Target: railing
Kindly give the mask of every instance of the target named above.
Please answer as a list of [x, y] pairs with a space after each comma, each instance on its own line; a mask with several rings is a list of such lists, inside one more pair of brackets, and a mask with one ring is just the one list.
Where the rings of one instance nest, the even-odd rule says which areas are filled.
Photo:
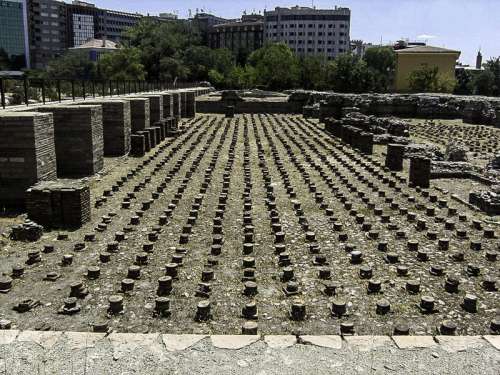
[[54, 80], [19, 78], [10, 78], [0, 77], [0, 102], [3, 109], [8, 107], [7, 99], [6, 97], [9, 92], [12, 96], [11, 105], [16, 105], [45, 104], [48, 102], [61, 102], [67, 100], [72, 100], [102, 97], [108, 97], [138, 93], [180, 89], [197, 87], [198, 83], [173, 82], [159, 81], [126, 81], [104, 80]]

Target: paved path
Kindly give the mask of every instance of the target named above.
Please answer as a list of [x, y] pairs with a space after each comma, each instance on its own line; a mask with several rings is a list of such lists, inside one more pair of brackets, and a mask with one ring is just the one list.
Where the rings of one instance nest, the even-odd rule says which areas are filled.
[[125, 334], [113, 333], [109, 335], [65, 332], [4, 331], [0, 331], [0, 374], [145, 374], [261, 374], [467, 374], [498, 375], [500, 371], [500, 336], [471, 336], [467, 337], [429, 336], [388, 337], [384, 336], [354, 336], [350, 337], [326, 336], [225, 336], [138, 334]]

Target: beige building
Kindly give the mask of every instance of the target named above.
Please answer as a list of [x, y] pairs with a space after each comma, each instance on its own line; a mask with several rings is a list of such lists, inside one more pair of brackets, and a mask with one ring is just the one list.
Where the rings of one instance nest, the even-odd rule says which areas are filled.
[[455, 67], [461, 52], [459, 51], [430, 46], [416, 46], [395, 51], [396, 55], [396, 66], [395, 83], [394, 87], [395, 91], [401, 92], [410, 91], [409, 78], [412, 72], [425, 66], [432, 67], [438, 67], [439, 77], [446, 78], [455, 79]]

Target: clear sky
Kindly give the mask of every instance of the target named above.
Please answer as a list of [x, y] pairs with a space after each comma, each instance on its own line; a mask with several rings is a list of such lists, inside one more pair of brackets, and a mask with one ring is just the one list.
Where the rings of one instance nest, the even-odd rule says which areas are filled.
[[[495, 56], [500, 56], [500, 0], [314, 0], [314, 4], [318, 8], [331, 8], [336, 5], [349, 7], [352, 11], [351, 22], [351, 38], [379, 44], [382, 37], [383, 43], [404, 38], [427, 41], [429, 44], [463, 51], [459, 61], [474, 65], [477, 52], [480, 47], [485, 59]], [[143, 13], [157, 14], [161, 12], [175, 12], [182, 18], [187, 18], [189, 9], [195, 14], [197, 8], [227, 18], [239, 18], [245, 9], [248, 13], [261, 11], [265, 8], [272, 9], [276, 6], [311, 6], [313, 1], [288, 0], [125, 0], [86, 0], [104, 8]]]

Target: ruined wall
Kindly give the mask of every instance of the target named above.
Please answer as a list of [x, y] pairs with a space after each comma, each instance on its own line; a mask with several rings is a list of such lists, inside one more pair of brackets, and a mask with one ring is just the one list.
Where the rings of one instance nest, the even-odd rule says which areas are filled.
[[341, 118], [344, 107], [357, 107], [361, 113], [379, 116], [389, 116], [444, 119], [462, 119], [466, 122], [477, 124], [482, 124], [500, 126], [500, 98], [473, 96], [462, 96], [439, 94], [349, 94], [305, 91], [295, 91], [290, 94], [289, 100], [293, 113], [302, 113], [302, 108], [306, 105], [310, 105], [314, 103], [318, 106], [320, 121], [327, 117]]

